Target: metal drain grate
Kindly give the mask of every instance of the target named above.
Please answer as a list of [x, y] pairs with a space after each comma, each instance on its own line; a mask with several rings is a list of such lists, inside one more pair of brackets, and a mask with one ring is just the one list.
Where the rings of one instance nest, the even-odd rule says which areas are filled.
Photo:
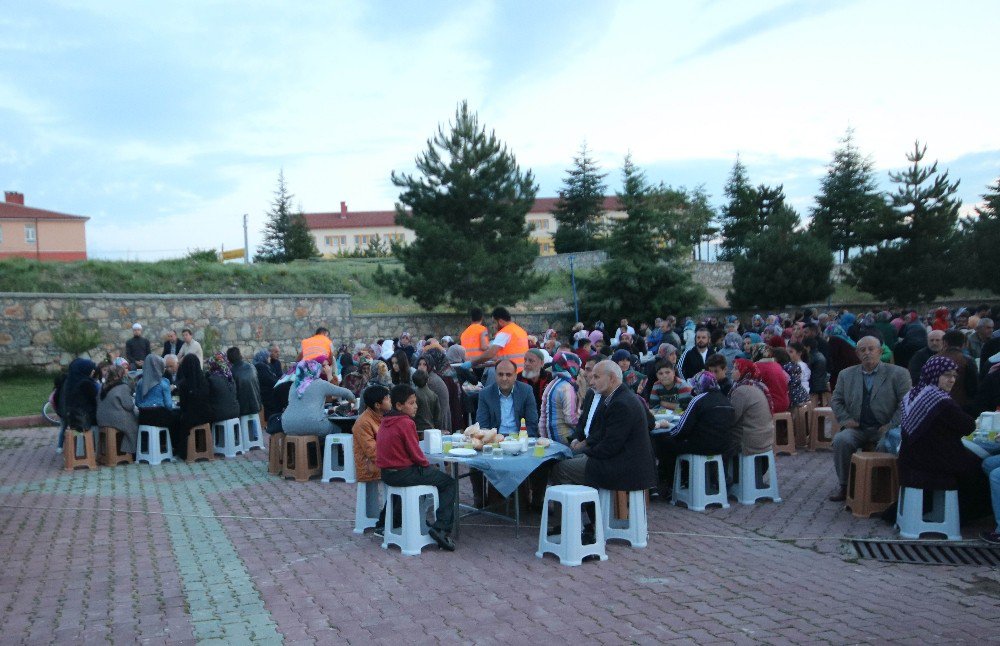
[[860, 558], [873, 559], [885, 562], [907, 563], [931, 565], [946, 565], [961, 566], [966, 565], [992, 567], [1000, 566], [1000, 548], [979, 544], [971, 544], [948, 542], [857, 540], [852, 540], [851, 544]]

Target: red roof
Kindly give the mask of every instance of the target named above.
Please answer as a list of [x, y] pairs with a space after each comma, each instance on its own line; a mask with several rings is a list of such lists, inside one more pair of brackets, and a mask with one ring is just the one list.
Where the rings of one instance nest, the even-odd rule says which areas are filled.
[[[390, 211], [344, 211], [338, 212], [304, 213], [308, 229], [332, 229], [357, 228], [390, 227], [395, 226], [395, 210]], [[536, 198], [529, 213], [549, 213], [553, 212], [559, 197]], [[606, 196], [604, 200], [603, 209], [607, 211], [616, 211], [621, 209], [616, 196]]]
[[6, 202], [0, 202], [0, 219], [28, 219], [51, 220], [78, 220], [87, 221], [90, 217], [73, 215], [29, 207], [18, 204]]

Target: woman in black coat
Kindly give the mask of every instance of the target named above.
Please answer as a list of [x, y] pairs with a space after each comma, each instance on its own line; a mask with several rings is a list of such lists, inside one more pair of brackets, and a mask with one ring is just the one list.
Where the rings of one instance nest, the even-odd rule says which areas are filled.
[[208, 360], [208, 373], [207, 380], [209, 388], [209, 394], [212, 411], [211, 421], [215, 423], [240, 417], [240, 412], [236, 386], [229, 363], [225, 356], [220, 352]]
[[178, 370], [176, 386], [179, 397], [180, 414], [177, 423], [169, 429], [175, 455], [186, 460], [187, 438], [190, 428], [212, 422], [212, 408], [208, 383], [198, 358], [192, 354], [187, 354], [181, 361]]
[[[63, 403], [61, 407], [65, 420], [65, 427], [81, 431], [90, 430], [96, 423], [97, 399], [99, 390], [98, 385], [94, 378], [96, 364], [89, 359], [77, 358], [70, 364], [67, 377], [60, 390], [60, 397]], [[62, 437], [58, 445], [62, 446]]]

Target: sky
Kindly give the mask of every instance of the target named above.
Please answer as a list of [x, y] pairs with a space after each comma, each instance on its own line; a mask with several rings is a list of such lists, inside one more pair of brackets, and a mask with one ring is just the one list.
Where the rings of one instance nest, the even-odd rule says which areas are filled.
[[446, 125], [463, 99], [537, 178], [540, 196], [553, 196], [584, 141], [617, 190], [622, 160], [629, 152], [651, 182], [706, 189], [715, 203], [738, 154], [754, 183], [784, 184], [789, 203], [806, 217], [832, 153], [849, 127], [888, 189], [888, 171], [908, 165], [905, 157], [918, 139], [928, 145], [927, 156], [961, 183], [959, 194], [968, 213], [1000, 172], [1000, 130], [997, 126], [1000, 3], [990, 0], [947, 3], [918, 0], [706, 0], [689, 2], [582, 0], [300, 2], [175, 0], [170, 2], [38, 0], [5, 4], [0, 20], [0, 189], [21, 191], [29, 206], [90, 216], [87, 232], [90, 257], [146, 260], [183, 256], [192, 248], [243, 247], [242, 215], [248, 213], [250, 246], [257, 246], [280, 171], [304, 211], [334, 211], [345, 200], [351, 210], [390, 210], [398, 196], [390, 172], [409, 172], [440, 124]]

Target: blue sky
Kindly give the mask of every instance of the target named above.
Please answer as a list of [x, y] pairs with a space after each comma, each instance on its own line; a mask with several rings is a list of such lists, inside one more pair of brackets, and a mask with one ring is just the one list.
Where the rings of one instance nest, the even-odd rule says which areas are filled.
[[390, 171], [409, 171], [428, 138], [464, 98], [540, 181], [540, 195], [552, 196], [584, 139], [616, 188], [621, 161], [629, 150], [651, 180], [681, 186], [704, 185], [718, 203], [726, 176], [739, 153], [755, 183], [784, 184], [791, 204], [807, 214], [830, 155], [849, 126], [885, 181], [887, 169], [902, 167], [915, 138], [928, 143], [928, 155], [960, 180], [967, 211], [1000, 173], [1000, 133], [995, 116], [1000, 90], [994, 80], [1000, 47], [993, 31], [1000, 22], [1000, 3], [868, 0], [864, 2], [707, 0], [700, 2], [523, 1], [491, 2], [153, 2], [39, 1], [5, 5], [0, 26], [0, 188], [24, 192], [29, 205], [91, 216], [87, 244], [92, 257], [151, 259], [183, 255], [190, 247], [242, 247], [242, 213], [249, 213], [251, 246], [256, 246], [280, 168], [299, 204], [307, 211], [336, 210], [343, 199], [352, 210], [390, 209], [398, 193], [389, 180]]

